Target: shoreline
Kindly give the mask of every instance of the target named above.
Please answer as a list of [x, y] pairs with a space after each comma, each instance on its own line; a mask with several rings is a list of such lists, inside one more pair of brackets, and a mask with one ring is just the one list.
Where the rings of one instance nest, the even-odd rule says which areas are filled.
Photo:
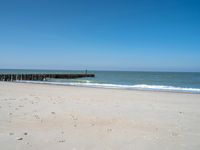
[[[120, 88], [104, 87], [100, 87], [90, 86], [78, 85], [74, 85], [62, 84], [51, 82], [45, 82], [47, 83], [38, 81], [35, 82], [33, 81], [21, 81], [23, 82], [19, 81], [20, 82], [16, 81], [14, 82], [9, 82], [7, 83], [12, 83], [27, 84], [31, 84], [46, 85], [58, 86], [73, 87], [88, 88], [106, 89], [121, 90], [136, 91], [152, 92], [162, 92], [166, 93], [164, 92], [171, 93], [176, 93], [185, 94], [183, 93], [188, 94], [195, 94], [199, 95], [200, 93], [198, 92], [193, 92], [183, 91], [163, 90], [147, 89], [140, 89], [134, 88], [136, 89], [124, 88]], [[0, 81], [0, 83], [5, 83], [5, 81]]]

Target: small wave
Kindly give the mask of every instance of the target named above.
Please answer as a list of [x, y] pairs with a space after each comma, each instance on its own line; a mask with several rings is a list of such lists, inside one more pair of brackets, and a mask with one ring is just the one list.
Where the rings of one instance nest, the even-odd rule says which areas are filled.
[[[64, 80], [64, 83], [91, 83], [91, 81], [89, 80], [85, 80], [73, 79], [69, 79], [65, 82]], [[55, 80], [55, 82], [56, 82], [56, 81]]]
[[170, 86], [156, 85], [151, 85], [142, 84], [138, 85], [135, 85], [133, 86], [134, 88], [143, 89], [157, 90], [170, 91], [178, 91], [182, 92], [180, 91], [185, 92], [196, 92], [200, 93], [200, 89], [196, 88], [188, 88], [178, 87]]
[[138, 85], [129, 85], [111, 84], [103, 84], [97, 83], [83, 82], [85, 83], [79, 82], [57, 82], [39, 81], [16, 81], [18, 82], [31, 83], [48, 84], [60, 85], [77, 86], [90, 87], [107, 88], [124, 89], [128, 89], [145, 90], [149, 90], [166, 91], [184, 92], [199, 93], [200, 93], [200, 89], [196, 88], [190, 88], [176, 87], [172, 86], [156, 85], [136, 84]]

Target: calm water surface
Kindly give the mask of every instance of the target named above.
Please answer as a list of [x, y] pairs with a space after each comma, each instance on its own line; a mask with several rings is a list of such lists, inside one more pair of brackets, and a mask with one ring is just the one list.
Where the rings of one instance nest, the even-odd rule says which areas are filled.
[[[49, 79], [43, 83], [56, 84], [68, 85], [79, 86], [99, 87], [108, 88], [115, 88], [132, 89], [155, 90], [171, 91], [188, 92], [200, 93], [200, 73], [180, 72], [147, 72], [127, 71], [88, 71], [88, 73], [93, 73], [97, 76], [95, 78], [91, 78], [71, 79]], [[85, 73], [84, 71], [56, 70], [7, 70], [3, 69], [5, 70], [0, 70], [0, 74], [3, 73], [21, 73], [19, 74], [28, 73]]]

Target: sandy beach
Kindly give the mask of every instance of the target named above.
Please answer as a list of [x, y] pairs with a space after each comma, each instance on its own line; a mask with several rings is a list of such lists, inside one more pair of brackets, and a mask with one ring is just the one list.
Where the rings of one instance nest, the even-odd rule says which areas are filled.
[[140, 150], [200, 150], [200, 94], [178, 93], [128, 90], [93, 88], [66, 86], [50, 85], [23, 83], [18, 83], [0, 82], [0, 149], [3, 150], [56, 150], [110, 150], [131, 150], [135, 149]]

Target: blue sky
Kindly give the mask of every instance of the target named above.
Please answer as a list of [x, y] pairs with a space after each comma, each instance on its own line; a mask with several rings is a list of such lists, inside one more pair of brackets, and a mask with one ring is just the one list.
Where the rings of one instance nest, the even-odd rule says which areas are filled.
[[126, 0], [48, 0], [0, 0], [0, 68], [59, 69], [83, 69], [87, 68], [93, 70], [125, 70], [170, 71], [200, 71], [200, 0], [194, 0]]

